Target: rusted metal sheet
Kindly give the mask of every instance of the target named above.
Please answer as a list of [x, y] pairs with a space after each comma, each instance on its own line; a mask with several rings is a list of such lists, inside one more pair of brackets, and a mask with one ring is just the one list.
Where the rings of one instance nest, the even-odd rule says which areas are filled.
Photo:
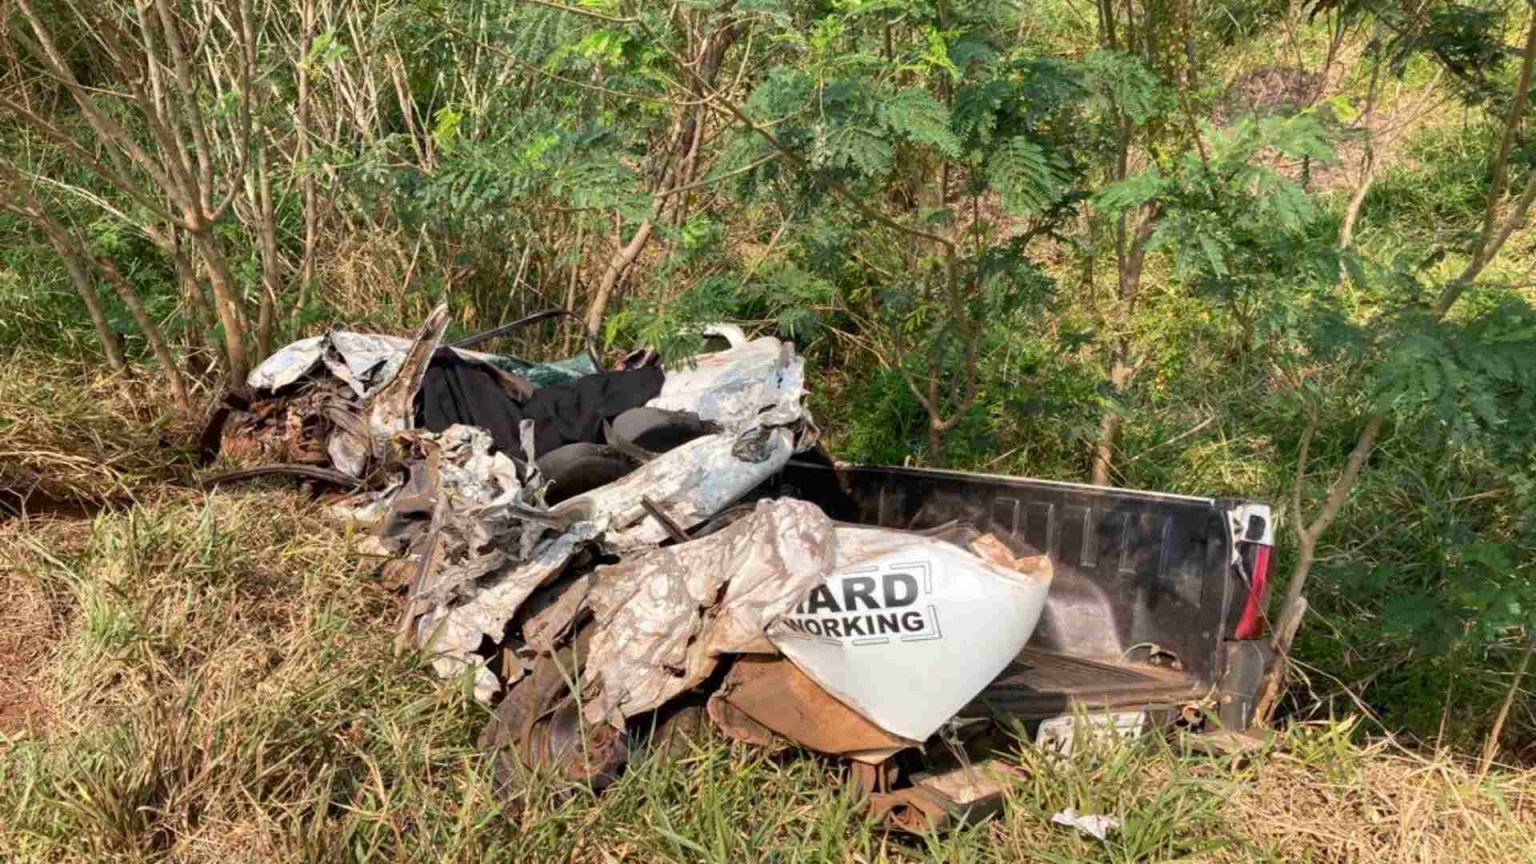
[[221, 454], [227, 462], [247, 466], [281, 463], [324, 466], [330, 461], [325, 448], [332, 426], [329, 415], [334, 410], [350, 410], [355, 407], [348, 392], [338, 385], [318, 385], [299, 396], [249, 399], [244, 396], [231, 397], [216, 415], [218, 425], [204, 434], [217, 442], [209, 452]]
[[921, 744], [889, 734], [834, 698], [788, 661], [780, 657], [742, 657], [735, 662], [714, 698], [724, 702], [761, 726], [809, 749], [828, 754], [848, 756], [871, 763], [883, 762], [894, 751]]
[[774, 734], [772, 730], [755, 720], [726, 700], [718, 692], [712, 695], [706, 704], [707, 715], [719, 730], [731, 739], [761, 747], [783, 746], [786, 742]]
[[564, 587], [554, 601], [529, 617], [522, 627], [523, 640], [528, 650], [538, 653], [551, 653], [563, 642], [572, 629], [583, 609], [587, 608], [592, 574], [583, 574]]
[[[432, 357], [440, 345], [449, 320], [446, 304], [433, 308], [412, 339], [338, 331], [299, 341], [280, 349], [249, 374], [247, 384], [261, 405], [272, 403], [303, 427], [321, 426], [320, 452], [337, 470], [354, 477], [363, 477], [384, 453], [390, 437], [413, 426], [416, 396]], [[223, 435], [222, 450], [239, 454], [260, 446], [260, 440], [254, 442], [237, 416], [223, 423], [230, 434]], [[491, 356], [459, 351], [460, 357], [494, 367]], [[306, 451], [314, 451], [313, 442], [306, 443]]]
[[499, 775], [508, 761], [601, 790], [616, 780], [628, 758], [628, 736], [623, 728], [604, 723], [589, 723], [583, 718], [575, 683], [580, 679], [592, 632], [588, 627], [570, 644], [535, 660], [529, 673], [498, 707], [492, 721], [481, 734], [481, 747], [494, 751]]

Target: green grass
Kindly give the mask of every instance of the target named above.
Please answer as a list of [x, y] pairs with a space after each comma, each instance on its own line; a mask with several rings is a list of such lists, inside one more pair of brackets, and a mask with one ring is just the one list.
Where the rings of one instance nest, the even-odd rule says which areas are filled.
[[[0, 582], [7, 597], [35, 592], [54, 599], [58, 613], [36, 637], [49, 647], [31, 661], [40, 709], [25, 725], [8, 724], [0, 740], [0, 857], [7, 861], [720, 861], [964, 861], [1371, 860], [1362, 850], [1400, 861], [1424, 851], [1434, 860], [1510, 861], [1536, 847], [1536, 777], [1508, 772], [1479, 782], [1449, 760], [1393, 755], [1381, 744], [1364, 747], [1348, 722], [1296, 728], [1270, 751], [1245, 759], [1194, 756], [1156, 739], [1083, 751], [1065, 761], [1025, 748], [1015, 758], [1020, 775], [1000, 818], [941, 835], [912, 838], [889, 836], [870, 823], [840, 782], [836, 763], [787, 750], [775, 754], [709, 739], [667, 759], [644, 757], [605, 795], [554, 791], [531, 779], [509, 807], [492, 796], [489, 767], [472, 744], [487, 715], [457, 682], [436, 682], [413, 657], [395, 657], [390, 646], [398, 606], [320, 507], [284, 490], [170, 492], [88, 521], [58, 520], [0, 525]], [[1066, 807], [1121, 817], [1124, 827], [1104, 843], [1049, 823], [1051, 814]], [[1422, 828], [1396, 842], [1361, 807]], [[1307, 800], [1321, 811], [1296, 811]]]

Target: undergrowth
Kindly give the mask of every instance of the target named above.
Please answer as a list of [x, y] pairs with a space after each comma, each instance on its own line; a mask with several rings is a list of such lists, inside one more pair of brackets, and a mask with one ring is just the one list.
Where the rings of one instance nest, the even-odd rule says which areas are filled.
[[19, 349], [0, 354], [0, 520], [22, 511], [87, 511], [108, 501], [126, 501], [144, 484], [179, 478], [189, 463], [193, 420], [166, 410], [169, 400], [163, 377], [151, 367], [135, 366], [131, 373], [116, 373], [85, 362]]

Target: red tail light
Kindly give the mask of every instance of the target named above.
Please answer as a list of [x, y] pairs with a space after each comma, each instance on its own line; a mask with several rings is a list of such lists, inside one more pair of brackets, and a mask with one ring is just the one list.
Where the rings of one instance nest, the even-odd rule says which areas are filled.
[[1240, 617], [1235, 629], [1234, 638], [1240, 640], [1254, 639], [1261, 635], [1263, 628], [1263, 610], [1267, 589], [1267, 578], [1273, 546], [1266, 545], [1256, 545], [1250, 577], [1249, 591]]

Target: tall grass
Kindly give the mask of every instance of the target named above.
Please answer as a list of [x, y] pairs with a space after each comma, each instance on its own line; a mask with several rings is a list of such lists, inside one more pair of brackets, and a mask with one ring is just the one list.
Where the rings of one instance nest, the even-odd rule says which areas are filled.
[[[1001, 818], [941, 835], [902, 839], [877, 831], [839, 782], [836, 764], [790, 751], [775, 753], [703, 739], [662, 759], [642, 755], [618, 784], [599, 797], [577, 790], [558, 794], [531, 778], [511, 803], [492, 796], [489, 768], [472, 744], [486, 715], [460, 682], [440, 683], [390, 648], [396, 602], [318, 505], [283, 489], [234, 492], [167, 491], [91, 519], [12, 522], [0, 531], [0, 580], [58, 598], [58, 613], [33, 676], [43, 720], [0, 732], [0, 860], [13, 861], [287, 862], [292, 861], [1111, 861], [1527, 861], [1536, 844], [1536, 774], [1501, 773], [1479, 780], [1447, 758], [1423, 758], [1360, 742], [1349, 722], [1297, 727], [1266, 751], [1241, 757], [1198, 757], [1158, 740], [1085, 748], [1066, 760], [1022, 747], [1014, 759], [1019, 775]], [[1123, 826], [1104, 843], [1050, 823], [1050, 814], [1067, 807], [1121, 818]]]

